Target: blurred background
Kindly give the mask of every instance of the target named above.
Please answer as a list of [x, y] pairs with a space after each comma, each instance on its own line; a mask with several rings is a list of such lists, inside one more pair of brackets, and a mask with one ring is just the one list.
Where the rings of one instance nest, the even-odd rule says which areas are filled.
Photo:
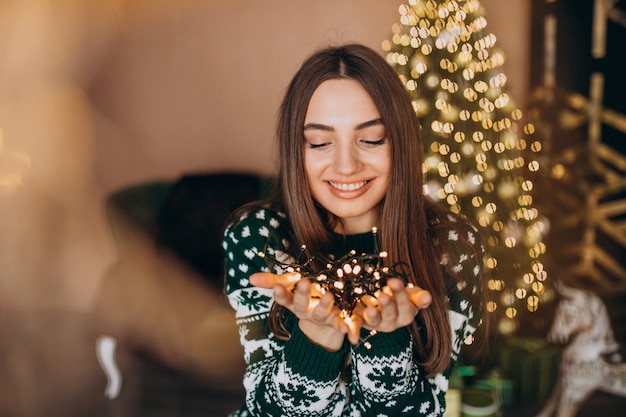
[[[0, 391], [0, 415], [7, 417], [127, 415], [223, 415], [241, 401], [240, 382], [242, 367], [234, 320], [219, 293], [219, 284], [206, 286], [201, 274], [175, 262], [161, 265], [170, 256], [152, 247], [152, 228], [121, 215], [111, 197], [138, 184], [166, 184], [190, 174], [244, 173], [265, 178], [277, 172], [273, 141], [277, 109], [287, 84], [302, 60], [318, 47], [347, 42], [361, 42], [387, 55], [382, 43], [393, 38], [392, 25], [400, 23], [402, 2], [372, 0], [266, 1], [134, 0], [10, 0], [0, 3]], [[567, 120], [586, 114], [579, 97], [590, 96], [590, 73], [598, 68], [609, 75], [618, 63], [590, 57], [594, 1], [481, 0], [482, 12], [506, 59], [502, 65], [509, 93], [519, 108], [543, 119], [546, 100], [536, 90], [561, 88]], [[626, 282], [624, 275], [624, 155], [622, 104], [614, 98], [609, 148], [610, 173], [594, 174], [591, 186], [608, 182], [611, 191], [600, 196], [595, 206], [608, 202], [618, 234], [591, 234], [588, 224], [593, 215], [586, 211], [573, 229], [588, 243], [599, 235], [610, 259], [600, 273], [577, 272], [569, 281], [584, 287], [595, 287], [615, 305], [623, 304]], [[117, 338], [128, 343], [131, 353], [119, 356], [125, 380], [120, 396], [105, 398], [106, 377], [96, 358], [96, 337], [122, 328]], [[538, 190], [548, 190], [560, 171], [576, 165], [578, 153], [567, 152], [557, 136], [545, 135], [545, 165], [555, 167], [551, 155], [564, 158], [556, 171], [546, 168], [546, 179], [537, 178]], [[559, 17], [558, 58], [546, 53], [546, 19], [547, 15]], [[579, 245], [556, 258], [555, 269], [577, 266], [583, 253], [594, 255]], [[175, 288], [142, 276], [184, 274], [187, 283]], [[544, 194], [537, 197], [549, 215], [559, 216]], [[623, 80], [609, 77], [612, 92], [623, 91]], [[623, 25], [626, 16], [616, 7], [612, 21]], [[150, 196], [162, 203], [170, 187]], [[588, 142], [588, 128], [579, 128], [581, 144]], [[551, 316], [537, 310], [538, 320], [546, 325]], [[156, 221], [156, 213], [141, 213], [133, 215]], [[575, 202], [566, 207], [570, 214], [582, 208]], [[192, 298], [206, 307], [190, 308]], [[257, 188], [241, 199], [264, 193]], [[540, 405], [546, 390], [533, 398]], [[607, 10], [620, 2], [604, 1]], [[619, 340], [623, 335], [623, 325], [615, 332]], [[134, 319], [146, 325], [136, 330]]]

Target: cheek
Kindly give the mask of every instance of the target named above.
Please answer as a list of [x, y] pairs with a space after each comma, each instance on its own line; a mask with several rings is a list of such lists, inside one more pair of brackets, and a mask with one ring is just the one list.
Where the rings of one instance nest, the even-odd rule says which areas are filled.
[[324, 159], [318, 155], [312, 155], [306, 152], [305, 151], [304, 158], [304, 167], [307, 178], [313, 178], [319, 175], [323, 171], [325, 166], [327, 165]]
[[316, 182], [315, 179], [319, 176], [316, 169], [315, 165], [309, 160], [311, 159], [304, 157], [304, 166], [305, 180], [308, 185], [310, 192], [315, 193], [315, 186]]
[[377, 158], [375, 168], [378, 172], [384, 179], [384, 186], [387, 193], [390, 184], [391, 183], [392, 169], [391, 156], [389, 151], [385, 155], [381, 155]]
[[388, 148], [387, 151], [376, 155], [371, 159], [371, 165], [375, 167], [380, 172], [378, 173], [389, 175], [391, 174], [391, 156], [390, 151]]

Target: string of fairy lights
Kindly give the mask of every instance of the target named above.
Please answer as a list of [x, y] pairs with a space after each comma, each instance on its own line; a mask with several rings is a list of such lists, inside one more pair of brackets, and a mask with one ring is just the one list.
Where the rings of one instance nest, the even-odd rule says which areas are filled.
[[[352, 325], [353, 313], [359, 303], [368, 304], [376, 303], [376, 299], [384, 289], [389, 278], [399, 278], [409, 287], [414, 287], [409, 281], [407, 271], [403, 262], [399, 262], [389, 266], [385, 264], [387, 252], [378, 248], [378, 228], [372, 227], [372, 233], [373, 245], [374, 249], [372, 253], [361, 253], [351, 250], [343, 256], [337, 259], [324, 256], [319, 254], [308, 256], [306, 252], [306, 245], [302, 245], [300, 253], [293, 262], [285, 263], [269, 255], [265, 252], [259, 252], [258, 256], [266, 260], [268, 268], [272, 269], [277, 265], [285, 272], [292, 275], [294, 284], [301, 279], [308, 279], [313, 283], [312, 300], [313, 304], [318, 303], [322, 295], [326, 293], [332, 294], [335, 304], [340, 310], [340, 317], [350, 326]], [[371, 330], [366, 338], [361, 338], [361, 342], [366, 349], [371, 349], [372, 345], [369, 338], [378, 332]], [[321, 261], [326, 266], [321, 269], [313, 267], [313, 261]]]
[[547, 249], [543, 239], [548, 230], [549, 223], [534, 204], [533, 191], [535, 187], [533, 179], [540, 169], [541, 142], [535, 138], [535, 127], [530, 123], [524, 124], [522, 111], [516, 107], [507, 89], [507, 78], [501, 68], [505, 61], [504, 53], [498, 49], [496, 35], [486, 32], [487, 23], [481, 3], [476, 0], [413, 0], [399, 6], [400, 22], [393, 25], [391, 39], [383, 42], [382, 46], [387, 55], [387, 61], [394, 67], [413, 98], [413, 104], [422, 124], [426, 154], [423, 170], [426, 177], [425, 193], [434, 199], [448, 205], [453, 211], [463, 213], [480, 226], [486, 237], [489, 252], [484, 265], [489, 272], [488, 287], [490, 291], [487, 310], [498, 317], [498, 328], [501, 333], [513, 333], [517, 328], [521, 302], [528, 312], [537, 312], [541, 299], [547, 297], [546, 285], [547, 273], [542, 259]]

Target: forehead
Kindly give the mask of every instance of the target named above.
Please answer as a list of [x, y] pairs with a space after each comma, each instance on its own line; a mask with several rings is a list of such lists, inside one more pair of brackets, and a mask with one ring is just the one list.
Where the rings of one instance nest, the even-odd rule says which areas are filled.
[[310, 99], [305, 118], [305, 123], [322, 123], [331, 125], [347, 123], [361, 123], [365, 121], [380, 118], [379, 110], [371, 97], [359, 81], [351, 79], [334, 79], [325, 81], [318, 86]]

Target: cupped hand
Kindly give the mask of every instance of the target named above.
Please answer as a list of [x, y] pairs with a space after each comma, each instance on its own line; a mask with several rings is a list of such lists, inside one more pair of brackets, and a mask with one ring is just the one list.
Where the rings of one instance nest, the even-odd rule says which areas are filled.
[[253, 274], [250, 278], [251, 284], [259, 287], [273, 289], [273, 295], [276, 302], [293, 312], [300, 319], [299, 324], [301, 329], [310, 340], [330, 350], [340, 349], [345, 334], [353, 345], [359, 344], [361, 327], [382, 332], [391, 332], [397, 329], [411, 324], [420, 310], [428, 307], [432, 300], [431, 293], [411, 284], [407, 286], [399, 279], [392, 278], [376, 297], [363, 297], [349, 318], [343, 317], [341, 311], [335, 306], [332, 294], [328, 293], [322, 294], [318, 286], [305, 279], [301, 279], [297, 273], [277, 274], [262, 272]]
[[376, 298], [372, 297], [364, 298], [355, 310], [355, 314], [361, 315], [363, 322], [363, 326], [368, 329], [383, 332], [390, 332], [410, 324], [414, 321], [416, 316], [420, 310], [428, 307], [432, 300], [432, 296], [428, 291], [424, 290], [419, 287], [411, 285], [406, 286], [400, 279], [393, 278], [388, 280], [387, 284]]
[[250, 283], [258, 287], [272, 289], [275, 302], [290, 310], [299, 320], [299, 326], [302, 332], [313, 342], [329, 350], [338, 350], [342, 345], [346, 334], [352, 343], [358, 342], [360, 327], [360, 319], [355, 322], [347, 321], [342, 317], [339, 308], [335, 306], [332, 294], [328, 293], [322, 293], [318, 285], [307, 279], [301, 279], [297, 273], [288, 273], [279, 275], [267, 272], [261, 272], [250, 275]]

